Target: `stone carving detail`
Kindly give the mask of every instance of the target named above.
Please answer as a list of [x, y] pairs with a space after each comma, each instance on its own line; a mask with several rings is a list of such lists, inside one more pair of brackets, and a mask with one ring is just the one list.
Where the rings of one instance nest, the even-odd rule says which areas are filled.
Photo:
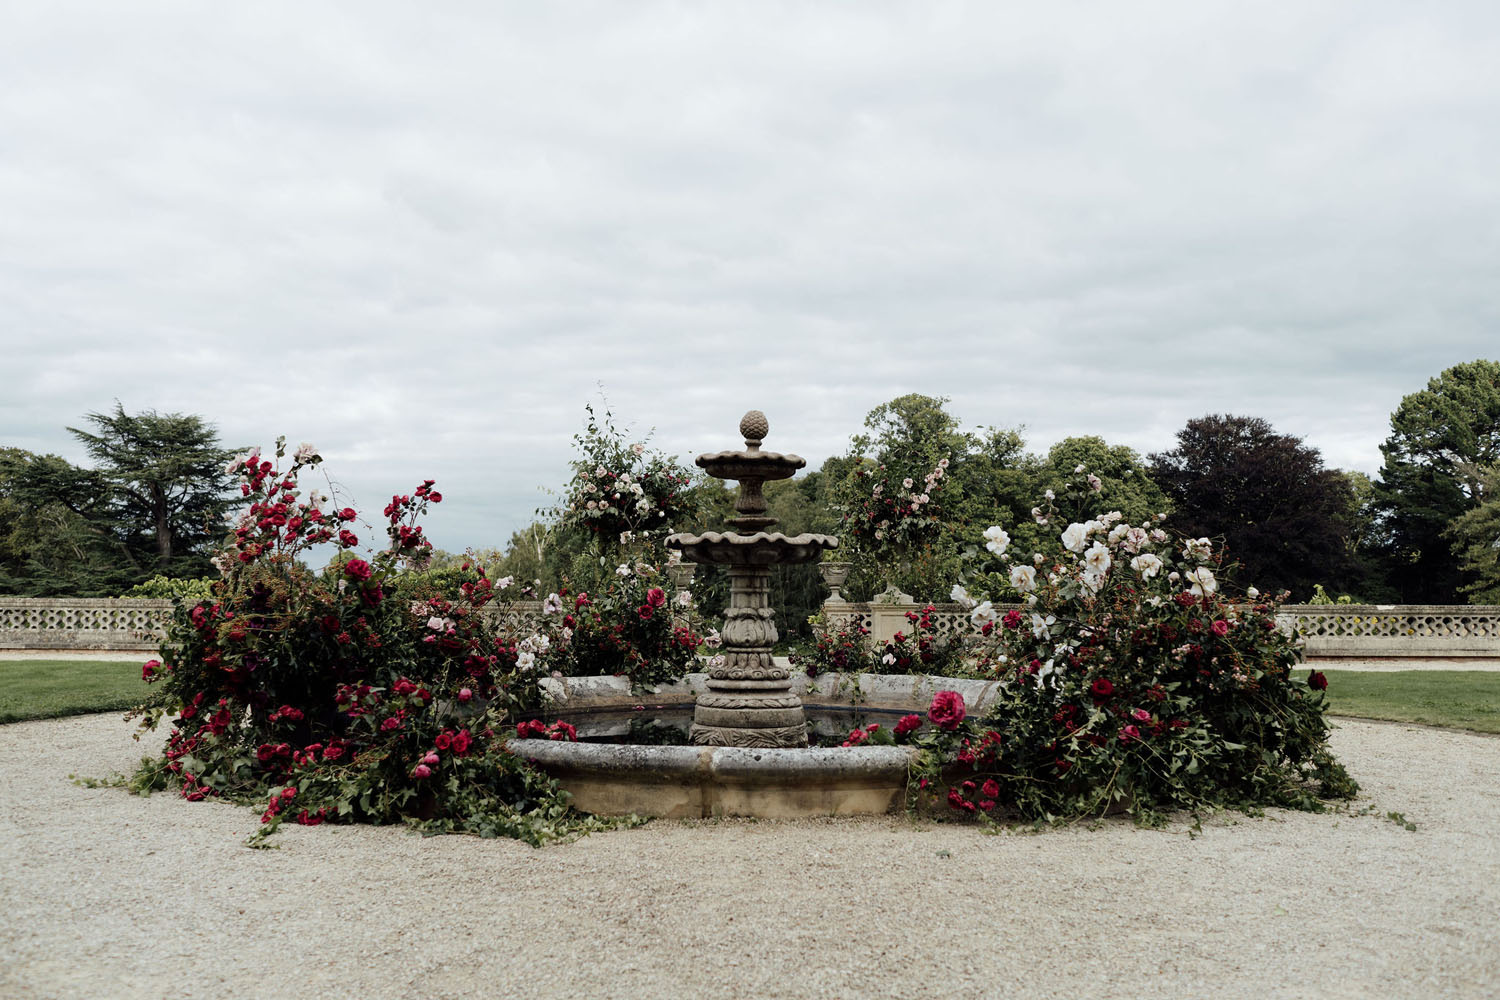
[[731, 526], [754, 534], [706, 532], [701, 535], [675, 534], [666, 539], [666, 546], [679, 550], [686, 562], [726, 565], [730, 579], [730, 602], [722, 634], [726, 645], [723, 663], [710, 671], [709, 692], [698, 698], [692, 735], [694, 744], [767, 748], [805, 746], [807, 739], [800, 699], [790, 691], [790, 672], [774, 663], [771, 652], [778, 636], [769, 595], [771, 566], [814, 561], [839, 542], [831, 536], [804, 534], [793, 538], [763, 531], [773, 525], [761, 487], [764, 482], [787, 479], [806, 464], [799, 456], [762, 451], [760, 445], [770, 427], [763, 413], [751, 410], [739, 424], [747, 450], [699, 455], [695, 463], [717, 478], [740, 482]]
[[696, 698], [696, 704], [703, 707], [722, 708], [747, 708], [758, 709], [801, 708], [801, 701], [798, 696], [791, 694], [771, 694], [759, 696], [706, 693]]
[[768, 749], [807, 746], [806, 723], [794, 726], [758, 729], [752, 728], [735, 728], [692, 725], [691, 739], [694, 745]]

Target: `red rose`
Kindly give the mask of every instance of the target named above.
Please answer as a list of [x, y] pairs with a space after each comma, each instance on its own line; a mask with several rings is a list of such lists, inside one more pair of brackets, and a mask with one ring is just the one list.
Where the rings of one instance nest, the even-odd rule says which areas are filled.
[[148, 682], [154, 680], [154, 676], [157, 669], [161, 666], [161, 662], [155, 658], [144, 663], [142, 667], [142, 679]]
[[650, 620], [653, 616], [654, 610], [648, 603], [647, 605], [643, 605], [638, 608], [638, 614], [641, 620]]
[[649, 589], [646, 596], [648, 604], [654, 608], [661, 608], [666, 604], [667, 598], [664, 589], [657, 587]]
[[1118, 737], [1121, 743], [1127, 743], [1139, 739], [1140, 735], [1139, 729], [1134, 725], [1128, 725], [1122, 728]]
[[1212, 630], [1216, 636], [1223, 637], [1227, 635], [1229, 631], [1229, 626], [1228, 621], [1222, 620], [1215, 620], [1212, 624]]
[[1314, 670], [1310, 672], [1307, 683], [1313, 690], [1326, 690], [1328, 683], [1326, 676], [1321, 671]]
[[894, 728], [894, 733], [898, 736], [904, 735], [917, 729], [922, 725], [921, 718], [915, 714], [910, 714], [901, 718], [896, 724]]
[[353, 508], [346, 507], [336, 513], [342, 521], [352, 521], [356, 519], [357, 515]]
[[471, 745], [472, 739], [468, 730], [464, 729], [459, 731], [452, 736], [450, 745], [453, 752], [457, 755], [461, 756], [467, 753]]
[[955, 691], [937, 691], [928, 710], [928, 718], [933, 724], [950, 731], [957, 728], [966, 716], [966, 707], [962, 695]]
[[356, 535], [347, 529], [341, 529], [338, 536], [340, 543], [346, 547], [352, 547], [358, 544], [358, 539]]
[[980, 790], [983, 796], [988, 799], [993, 799], [998, 798], [1000, 789], [997, 782], [993, 779], [987, 779], [982, 786]]
[[434, 742], [436, 747], [441, 750], [446, 750], [450, 748], [452, 740], [452, 735], [446, 731], [441, 733], [436, 737]]
[[1108, 697], [1114, 693], [1114, 687], [1111, 681], [1106, 678], [1100, 677], [1093, 682], [1090, 688], [1091, 695], [1096, 699], [1103, 699]]
[[1002, 624], [1008, 629], [1014, 630], [1021, 624], [1022, 616], [1019, 610], [1011, 609], [1002, 619]]
[[351, 578], [360, 581], [365, 581], [371, 578], [372, 570], [368, 562], [356, 558], [348, 561], [344, 567], [345, 574]]

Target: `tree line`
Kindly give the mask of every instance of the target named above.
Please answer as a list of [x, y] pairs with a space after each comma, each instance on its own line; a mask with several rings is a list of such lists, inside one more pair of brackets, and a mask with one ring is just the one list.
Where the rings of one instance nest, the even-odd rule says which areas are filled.
[[[1033, 454], [1018, 429], [966, 429], [945, 398], [906, 394], [871, 410], [846, 451], [792, 480], [767, 484], [765, 491], [779, 531], [838, 534], [844, 542], [834, 557], [854, 564], [845, 595], [865, 599], [892, 585], [921, 599], [941, 599], [964, 571], [990, 524], [1006, 528], [1014, 552], [1053, 554], [1059, 540], [1037, 526], [1030, 512], [1044, 491], [1059, 489], [1081, 466], [1096, 478], [1099, 510], [1118, 510], [1135, 524], [1164, 511], [1175, 530], [1222, 540], [1241, 580], [1266, 592], [1289, 591], [1294, 602], [1343, 595], [1356, 602], [1427, 604], [1500, 601], [1500, 362], [1477, 360], [1449, 368], [1396, 406], [1377, 477], [1326, 467], [1318, 450], [1256, 416], [1212, 414], [1187, 421], [1170, 449], [1144, 456], [1097, 436], [1070, 437]], [[235, 450], [221, 448], [214, 427], [194, 415], [125, 412], [118, 402], [112, 411], [86, 415], [86, 428], [69, 428], [92, 459], [89, 468], [14, 448], [0, 448], [0, 593], [34, 596], [115, 596], [155, 576], [209, 576], [211, 551], [222, 538], [235, 497], [223, 467]], [[576, 588], [594, 585], [619, 554], [620, 539], [602, 538], [550, 509], [494, 549], [476, 553], [492, 571], [551, 590], [566, 580]], [[681, 531], [720, 527], [731, 514], [733, 488], [698, 476], [681, 499]], [[785, 628], [802, 623], [827, 594], [814, 566], [782, 570], [774, 596]], [[724, 599], [721, 575], [704, 566], [694, 588], [709, 613]], [[430, 572], [457, 558], [440, 553]]]

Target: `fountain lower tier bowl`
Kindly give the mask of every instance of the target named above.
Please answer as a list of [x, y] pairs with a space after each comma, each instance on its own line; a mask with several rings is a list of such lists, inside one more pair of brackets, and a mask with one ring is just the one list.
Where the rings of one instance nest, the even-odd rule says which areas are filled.
[[791, 537], [780, 532], [768, 533], [761, 531], [746, 535], [710, 531], [702, 534], [673, 534], [664, 541], [667, 547], [681, 551], [684, 559], [691, 562], [727, 565], [762, 566], [798, 564], [816, 561], [823, 551], [836, 548], [839, 540], [833, 536], [806, 533]]
[[[600, 815], [637, 815], [679, 818], [730, 815], [776, 818], [883, 813], [899, 809], [905, 801], [907, 775], [913, 752], [909, 747], [774, 749], [558, 742], [532, 739], [512, 739], [507, 747], [558, 780], [580, 810]], [[983, 711], [998, 689], [996, 682], [922, 676], [824, 674], [816, 678], [793, 677], [793, 689], [811, 708], [879, 710], [883, 725], [892, 713], [925, 714], [937, 690], [954, 690], [962, 694], [970, 712]], [[663, 686], [646, 695], [633, 694], [624, 678], [596, 677], [552, 679], [544, 683], [552, 700], [544, 715], [568, 720], [592, 713], [630, 711], [647, 700], [655, 707], [690, 707], [697, 695], [708, 690], [705, 674], [690, 674], [683, 682]]]

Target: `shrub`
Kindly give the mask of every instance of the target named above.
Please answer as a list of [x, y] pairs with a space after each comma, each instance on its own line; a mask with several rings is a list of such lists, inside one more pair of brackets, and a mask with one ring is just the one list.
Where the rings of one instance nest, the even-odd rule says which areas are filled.
[[159, 574], [132, 587], [118, 596], [122, 598], [166, 599], [180, 601], [196, 601], [209, 598], [214, 578], [174, 578]]
[[[369, 561], [354, 554], [356, 512], [299, 487], [298, 475], [322, 461], [310, 445], [301, 446], [284, 472], [285, 442], [277, 440], [276, 463], [261, 459], [257, 450], [232, 463], [249, 504], [216, 562], [225, 574], [210, 598], [179, 608], [161, 652], [142, 672], [157, 685], [153, 700], [138, 710], [146, 729], [175, 714], [164, 755], [145, 759], [130, 784], [138, 792], [172, 787], [190, 801], [210, 797], [265, 804], [256, 843], [283, 822], [411, 822], [426, 829], [518, 837], [536, 843], [594, 825], [572, 814], [556, 784], [506, 751], [504, 741], [519, 714], [541, 706], [535, 671], [519, 660], [504, 616], [486, 613], [498, 593], [481, 566], [466, 565], [455, 597], [393, 598], [393, 582], [402, 566], [420, 563], [429, 545], [416, 521], [441, 496], [429, 481], [386, 505], [388, 545]], [[338, 546], [333, 571], [321, 577], [305, 569], [300, 557], [323, 543]]]
[[[1276, 603], [1250, 590], [1242, 604], [1225, 599], [1219, 578], [1223, 555], [1206, 539], [1174, 539], [1152, 522], [1129, 526], [1114, 512], [1069, 522], [1061, 534], [1063, 558], [1010, 560], [1007, 534], [997, 526], [986, 532], [987, 548], [1000, 559], [1000, 570], [979, 575], [973, 584], [980, 593], [1016, 595], [1025, 605], [1000, 617], [987, 600], [971, 612], [984, 633], [975, 651], [979, 668], [1002, 680], [993, 706], [955, 731], [956, 746], [926, 756], [924, 777], [947, 777], [952, 808], [974, 813], [1006, 803], [1026, 819], [1068, 819], [1124, 808], [1143, 822], [1157, 822], [1166, 811], [1212, 806], [1321, 808], [1321, 797], [1352, 797], [1357, 788], [1328, 750], [1322, 675], [1296, 676], [1301, 643], [1275, 624]], [[1039, 524], [1056, 529], [1065, 519], [1051, 496], [1033, 513]], [[1065, 495], [1085, 498], [1089, 486], [1070, 483]]]

